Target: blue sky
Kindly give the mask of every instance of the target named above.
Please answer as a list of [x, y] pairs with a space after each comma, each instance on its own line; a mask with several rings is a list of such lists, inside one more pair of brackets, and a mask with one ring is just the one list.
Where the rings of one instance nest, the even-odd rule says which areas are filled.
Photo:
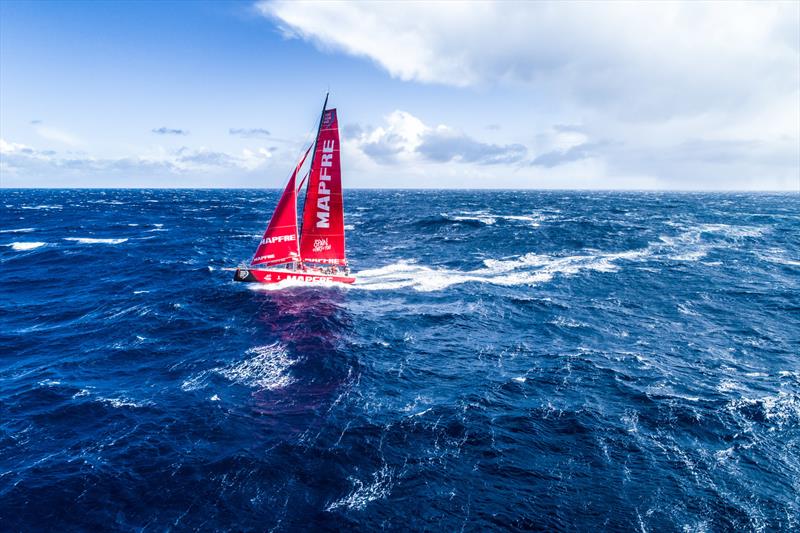
[[405, 187], [800, 190], [800, 3], [518, 3], [174, 2], [18, 2], [0, 1], [0, 187], [276, 187], [285, 182], [293, 163], [313, 131], [325, 91], [331, 89], [331, 105], [339, 108], [343, 139], [343, 168], [346, 187]]

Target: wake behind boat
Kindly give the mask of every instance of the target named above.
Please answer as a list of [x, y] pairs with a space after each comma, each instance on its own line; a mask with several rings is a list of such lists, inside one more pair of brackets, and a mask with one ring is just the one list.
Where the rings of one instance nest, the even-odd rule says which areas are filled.
[[[336, 109], [327, 109], [328, 96], [326, 96], [315, 142], [306, 151], [292, 173], [257, 249], [249, 264], [243, 264], [235, 269], [234, 280], [245, 282], [276, 283], [287, 280], [293, 280], [311, 283], [353, 283], [355, 278], [351, 277], [346, 258], [340, 158], [340, 144]], [[313, 146], [314, 150], [309, 171], [302, 220], [302, 228], [298, 229], [297, 218], [297, 195], [305, 180], [296, 186], [297, 176]]]

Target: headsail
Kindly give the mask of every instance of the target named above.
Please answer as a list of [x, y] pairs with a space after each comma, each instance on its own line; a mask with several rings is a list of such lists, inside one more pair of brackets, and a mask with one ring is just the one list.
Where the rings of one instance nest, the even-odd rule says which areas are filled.
[[304, 262], [323, 263], [337, 265], [346, 265], [340, 155], [340, 144], [336, 109], [328, 109], [323, 111], [310, 173], [304, 208], [302, 232], [300, 246], [300, 253]]
[[269, 224], [250, 264], [275, 264], [287, 262], [299, 259], [296, 199], [296, 177], [299, 170], [302, 166], [311, 148], [309, 147], [293, 172], [273, 214]]

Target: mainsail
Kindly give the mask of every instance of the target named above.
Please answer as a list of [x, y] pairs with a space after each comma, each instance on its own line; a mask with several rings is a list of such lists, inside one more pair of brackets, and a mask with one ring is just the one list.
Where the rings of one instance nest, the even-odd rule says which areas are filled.
[[345, 250], [344, 223], [340, 159], [340, 144], [336, 109], [324, 109], [322, 116], [313, 157], [304, 206], [302, 233], [300, 243], [300, 254], [304, 262], [338, 265], [346, 265]]
[[302, 166], [311, 148], [309, 147], [293, 172], [273, 214], [269, 224], [250, 264], [275, 264], [293, 261], [299, 258], [296, 200], [296, 179], [298, 171]]

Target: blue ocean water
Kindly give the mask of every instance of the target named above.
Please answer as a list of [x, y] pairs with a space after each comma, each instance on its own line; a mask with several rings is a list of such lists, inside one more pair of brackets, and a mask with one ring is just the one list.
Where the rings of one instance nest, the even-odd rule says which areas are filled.
[[234, 282], [223, 269], [251, 256], [277, 198], [278, 191], [106, 190], [2, 190], [0, 198], [0, 529], [6, 531], [59, 530], [179, 531], [184, 530], [596, 530], [681, 531], [796, 530], [800, 529], [800, 198], [797, 194], [707, 194], [543, 192], [350, 191], [345, 197], [349, 255], [359, 282], [353, 287], [285, 287], [275, 291]]

